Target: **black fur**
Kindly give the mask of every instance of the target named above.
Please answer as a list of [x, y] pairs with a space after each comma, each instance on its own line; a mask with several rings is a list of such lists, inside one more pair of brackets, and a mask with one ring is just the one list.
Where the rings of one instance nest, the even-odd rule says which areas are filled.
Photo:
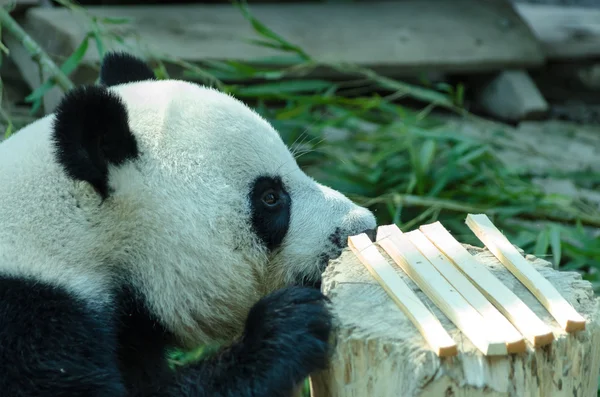
[[113, 86], [126, 83], [136, 82], [150, 80], [155, 80], [155, 75], [145, 62], [129, 54], [120, 52], [109, 52], [103, 59], [100, 70], [100, 84], [108, 86]]
[[[250, 195], [251, 213], [252, 224], [255, 232], [264, 243], [269, 250], [272, 250], [281, 244], [289, 228], [292, 202], [290, 196], [285, 189], [280, 178], [274, 177], [261, 176], [252, 183]], [[266, 194], [274, 194], [277, 200], [274, 205], [267, 205], [263, 200]]]
[[125, 396], [125, 386], [120, 380], [116, 351], [117, 343], [114, 317], [107, 312], [94, 312], [82, 302], [61, 289], [38, 281], [4, 277], [0, 278], [0, 370], [0, 394], [7, 397], [53, 396], [57, 397], [110, 396]]
[[170, 381], [170, 371], [165, 357], [167, 346], [175, 345], [175, 338], [159, 320], [154, 316], [146, 305], [143, 296], [130, 286], [124, 284], [116, 293], [116, 305], [119, 309], [116, 316], [119, 320], [117, 329], [118, 341], [118, 360], [123, 382], [126, 387], [129, 396], [147, 396], [162, 384]]
[[254, 306], [248, 317], [244, 334], [237, 342], [204, 360], [173, 371], [167, 367], [166, 353], [173, 340], [172, 336], [148, 311], [141, 296], [133, 288], [123, 287], [116, 291], [114, 303], [103, 309], [96, 309], [58, 287], [36, 281], [2, 276], [0, 280], [0, 358], [0, 389], [5, 397], [159, 397], [231, 397], [288, 396], [312, 372], [325, 368], [328, 355], [328, 338], [331, 327], [331, 319], [325, 305], [326, 299], [318, 290], [294, 287], [278, 291], [264, 298]]
[[[228, 397], [289, 396], [309, 374], [325, 368], [329, 354], [328, 338], [331, 328], [331, 317], [326, 307], [326, 299], [317, 289], [292, 287], [278, 291], [260, 300], [250, 312], [241, 338], [209, 358], [173, 371], [167, 365], [167, 351], [175, 345], [174, 337], [149, 310], [142, 295], [129, 285], [118, 285], [109, 304], [100, 307], [97, 299], [87, 302], [63, 289], [38, 280], [0, 276], [0, 395], [10, 397], [84, 397]], [[129, 128], [127, 111], [117, 95], [102, 86], [79, 87], [67, 93], [56, 112], [53, 135], [58, 162], [72, 178], [89, 182], [104, 199], [109, 195], [108, 165], [119, 165], [138, 156], [137, 142]], [[289, 227], [291, 199], [280, 180], [264, 177], [253, 182], [251, 195], [253, 223], [257, 233], [270, 249], [281, 243]], [[112, 54], [103, 63], [103, 84], [109, 85], [150, 78], [147, 70], [129, 56]]]
[[129, 128], [127, 110], [117, 95], [111, 92], [107, 88], [98, 86], [81, 86], [67, 93], [57, 108], [53, 128], [53, 137], [56, 151], [57, 161], [71, 178], [89, 182], [104, 199], [109, 196], [108, 171], [108, 165], [119, 165], [138, 156], [138, 149], [136, 140]]

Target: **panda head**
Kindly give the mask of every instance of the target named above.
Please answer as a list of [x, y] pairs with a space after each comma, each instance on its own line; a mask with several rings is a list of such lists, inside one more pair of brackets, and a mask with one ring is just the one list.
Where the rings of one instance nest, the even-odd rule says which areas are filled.
[[81, 232], [74, 234], [69, 250], [78, 252], [78, 259], [96, 262], [133, 283], [144, 296], [152, 310], [174, 329], [185, 329], [192, 342], [213, 337], [212, 331], [218, 329], [220, 337], [238, 331], [250, 306], [266, 293], [287, 285], [317, 285], [328, 261], [339, 256], [349, 236], [374, 229], [376, 225], [373, 215], [338, 192], [317, 183], [302, 171], [275, 129], [255, 112], [231, 96], [189, 82], [154, 79], [152, 71], [141, 61], [128, 55], [112, 53], [103, 60], [99, 85], [77, 88], [66, 94], [52, 118], [51, 148], [66, 189], [74, 200], [64, 203], [68, 227]]

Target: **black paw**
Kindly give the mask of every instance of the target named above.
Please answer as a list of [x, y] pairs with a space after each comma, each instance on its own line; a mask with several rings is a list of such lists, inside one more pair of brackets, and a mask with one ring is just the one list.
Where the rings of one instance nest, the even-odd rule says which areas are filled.
[[273, 366], [273, 375], [286, 379], [293, 378], [295, 382], [299, 382], [312, 373], [326, 367], [329, 354], [329, 337], [332, 326], [332, 318], [326, 307], [327, 298], [319, 291], [313, 288], [289, 287], [277, 291], [261, 299], [251, 310], [247, 319], [244, 340], [245, 346], [250, 349], [255, 357], [260, 356], [264, 362]]

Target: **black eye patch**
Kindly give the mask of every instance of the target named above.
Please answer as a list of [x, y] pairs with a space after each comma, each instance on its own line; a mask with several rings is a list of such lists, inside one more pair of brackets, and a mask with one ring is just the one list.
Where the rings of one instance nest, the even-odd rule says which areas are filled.
[[281, 244], [288, 230], [290, 222], [291, 206], [291, 198], [287, 192], [280, 178], [276, 177], [261, 176], [254, 180], [251, 185], [250, 194], [251, 216], [252, 225], [256, 234], [264, 243], [269, 250], [272, 250]]

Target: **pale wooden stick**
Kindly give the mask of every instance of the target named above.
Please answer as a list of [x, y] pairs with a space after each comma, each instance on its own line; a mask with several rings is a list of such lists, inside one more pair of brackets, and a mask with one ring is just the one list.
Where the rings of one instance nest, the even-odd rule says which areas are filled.
[[[507, 355], [507, 344], [499, 334], [486, 323], [480, 313], [475, 310], [418, 250], [410, 241], [395, 225], [379, 227], [376, 241], [387, 253], [411, 278], [432, 301], [484, 355]], [[493, 337], [488, 338], [487, 333]]]
[[420, 226], [420, 229], [426, 237], [444, 253], [477, 287], [496, 307], [501, 313], [505, 315], [520, 332], [536, 347], [552, 343], [554, 336], [550, 328], [505, 285], [475, 259], [438, 221], [432, 224]]
[[496, 257], [540, 302], [556, 320], [566, 332], [573, 332], [584, 330], [586, 326], [586, 321], [560, 294], [552, 284], [537, 271], [533, 267], [495, 226], [485, 214], [469, 214], [466, 219], [466, 224], [474, 233]]
[[454, 356], [459, 352], [456, 344], [438, 320], [406, 284], [394, 268], [387, 261], [365, 234], [348, 237], [348, 246], [366, 268], [421, 333], [426, 341], [439, 357]]
[[420, 230], [414, 230], [405, 234], [409, 239], [417, 248], [448, 281], [482, 316], [487, 324], [499, 334], [505, 337], [508, 353], [518, 353], [526, 351], [527, 346], [523, 337], [519, 332], [486, 298], [468, 279], [464, 274], [460, 272], [438, 248], [429, 240], [425, 236]]

